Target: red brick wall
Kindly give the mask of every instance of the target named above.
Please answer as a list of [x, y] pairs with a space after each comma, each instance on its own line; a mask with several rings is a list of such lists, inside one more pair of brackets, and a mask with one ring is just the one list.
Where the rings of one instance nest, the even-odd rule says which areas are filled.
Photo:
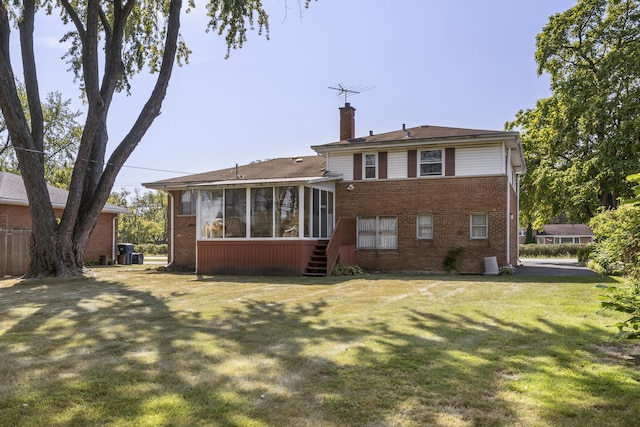
[[[102, 213], [99, 218], [95, 227], [90, 237], [90, 242], [84, 257], [85, 261], [98, 260], [100, 255], [106, 255], [108, 259], [112, 257], [112, 249], [113, 235], [112, 233], [113, 219], [116, 215], [111, 213]], [[27, 206], [0, 205], [0, 227], [9, 228], [31, 229], [31, 219], [29, 210]], [[59, 217], [63, 214], [61, 209], [54, 210], [56, 216]]]
[[[398, 181], [360, 181], [336, 184], [336, 217], [356, 217], [362, 215], [394, 215], [398, 217], [398, 250], [356, 250], [355, 263], [368, 270], [423, 271], [443, 271], [443, 262], [449, 248], [459, 245], [465, 249], [458, 259], [458, 271], [465, 273], [484, 273], [484, 257], [496, 256], [499, 265], [507, 264], [506, 253], [506, 177], [450, 177], [437, 179], [410, 179]], [[489, 238], [481, 240], [470, 239], [470, 213], [488, 213]], [[417, 214], [433, 214], [434, 239], [416, 239], [416, 218]], [[517, 239], [517, 226], [512, 221], [512, 232]], [[353, 185], [353, 191], [346, 190], [349, 184]]]

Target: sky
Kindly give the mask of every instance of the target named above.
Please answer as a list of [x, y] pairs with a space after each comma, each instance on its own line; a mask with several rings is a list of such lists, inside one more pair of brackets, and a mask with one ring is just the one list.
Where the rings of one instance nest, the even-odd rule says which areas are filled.
[[[226, 48], [223, 38], [205, 31], [207, 21], [202, 1], [192, 13], [183, 15], [181, 31], [192, 52], [189, 64], [175, 69], [161, 112], [116, 179], [114, 191], [139, 189], [145, 191], [141, 183], [226, 168], [271, 158], [315, 155], [310, 147], [339, 140], [339, 109], [346, 99], [329, 87], [366, 88], [346, 100], [356, 109], [356, 136], [387, 132], [426, 124], [476, 129], [499, 130], [521, 110], [534, 107], [536, 100], [549, 96], [549, 77], [538, 76], [535, 60], [535, 38], [552, 15], [576, 5], [576, 0], [324, 0], [314, 1], [308, 10], [299, 8], [297, 0], [263, 0], [271, 19], [269, 40], [254, 31], [248, 33], [248, 43], [225, 60]], [[38, 17], [36, 39], [41, 93], [55, 91], [72, 100], [74, 109], [83, 110], [77, 87], [61, 58], [66, 47], [58, 42], [62, 30], [54, 18]], [[120, 95], [113, 105], [108, 125], [111, 151], [130, 128], [151, 91], [156, 76], [144, 72], [133, 79], [131, 96]], [[17, 30], [12, 41], [17, 49]], [[15, 51], [14, 66], [20, 62]]]

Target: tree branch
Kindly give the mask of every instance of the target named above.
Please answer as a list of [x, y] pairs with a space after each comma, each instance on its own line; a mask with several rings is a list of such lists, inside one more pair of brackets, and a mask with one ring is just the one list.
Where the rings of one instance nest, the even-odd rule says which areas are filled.
[[[23, 69], [25, 89], [30, 113], [32, 142], [34, 143], [33, 149], [37, 151], [43, 151], [44, 121], [37, 77], [33, 37], [35, 13], [36, 6], [34, 0], [25, 0], [23, 3], [23, 15], [19, 24]], [[41, 160], [44, 166], [44, 156], [41, 156]]]

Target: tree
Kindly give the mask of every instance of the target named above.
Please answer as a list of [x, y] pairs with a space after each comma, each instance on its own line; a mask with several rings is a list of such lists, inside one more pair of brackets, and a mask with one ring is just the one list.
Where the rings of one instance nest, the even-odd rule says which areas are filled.
[[[45, 172], [45, 181], [50, 184], [67, 189], [70, 182], [73, 162], [76, 156], [82, 132], [82, 127], [77, 121], [81, 114], [77, 111], [72, 111], [70, 107], [70, 100], [62, 100], [62, 95], [58, 92], [48, 93], [42, 105], [43, 119], [43, 149]], [[3, 117], [0, 114], [0, 170], [16, 173], [20, 173], [16, 155], [11, 143]], [[19, 96], [28, 119], [28, 108], [24, 86], [18, 85]]]
[[167, 237], [166, 218], [167, 220], [167, 198], [163, 194], [153, 191], [146, 192], [141, 194], [139, 190], [135, 189], [132, 199], [129, 191], [123, 189], [118, 193], [112, 193], [109, 199], [109, 202], [129, 209], [129, 213], [121, 217], [119, 221], [118, 233], [120, 241], [138, 244], [150, 243], [155, 244], [166, 243]]
[[[0, 3], [0, 105], [26, 188], [32, 218], [31, 261], [25, 277], [74, 276], [82, 274], [83, 256], [98, 216], [109, 196], [117, 174], [160, 112], [174, 65], [187, 60], [189, 51], [181, 41], [179, 31], [182, 0], [157, 1], [43, 0], [24, 0]], [[38, 12], [59, 12], [63, 23], [71, 28], [62, 38], [72, 46], [65, 57], [81, 86], [86, 102], [85, 120], [71, 179], [67, 204], [58, 225], [52, 208], [45, 183], [44, 121], [37, 76], [37, 63], [34, 48], [35, 17]], [[209, 28], [224, 36], [227, 44], [227, 55], [231, 49], [240, 48], [247, 39], [247, 29], [257, 25], [259, 31], [268, 30], [268, 18], [260, 0], [207, 0], [207, 13], [210, 18]], [[107, 118], [115, 93], [129, 90], [130, 78], [146, 67], [158, 75], [153, 89], [134, 124], [107, 159]], [[16, 78], [11, 62], [11, 24], [18, 28], [29, 116], [25, 114], [20, 101]]]
[[640, 6], [637, 0], [580, 0], [577, 5], [552, 17], [537, 38], [536, 60], [539, 74], [548, 73], [551, 80], [551, 97], [537, 101], [535, 108], [519, 112], [513, 122], [507, 124], [507, 128], [521, 130], [528, 172], [522, 179], [522, 214], [525, 222], [533, 222], [536, 229], [560, 213], [565, 212], [570, 221], [586, 222], [602, 207], [615, 208], [621, 198], [631, 195], [631, 187], [624, 177], [640, 168], [640, 161], [637, 154], [640, 150], [640, 69], [637, 65], [640, 60]]

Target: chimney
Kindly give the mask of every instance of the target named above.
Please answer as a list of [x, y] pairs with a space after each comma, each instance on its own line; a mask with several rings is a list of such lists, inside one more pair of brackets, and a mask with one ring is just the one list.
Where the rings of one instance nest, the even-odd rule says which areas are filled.
[[349, 103], [345, 103], [344, 107], [339, 108], [340, 112], [340, 141], [344, 140], [351, 139], [355, 137], [355, 108], [351, 107]]

